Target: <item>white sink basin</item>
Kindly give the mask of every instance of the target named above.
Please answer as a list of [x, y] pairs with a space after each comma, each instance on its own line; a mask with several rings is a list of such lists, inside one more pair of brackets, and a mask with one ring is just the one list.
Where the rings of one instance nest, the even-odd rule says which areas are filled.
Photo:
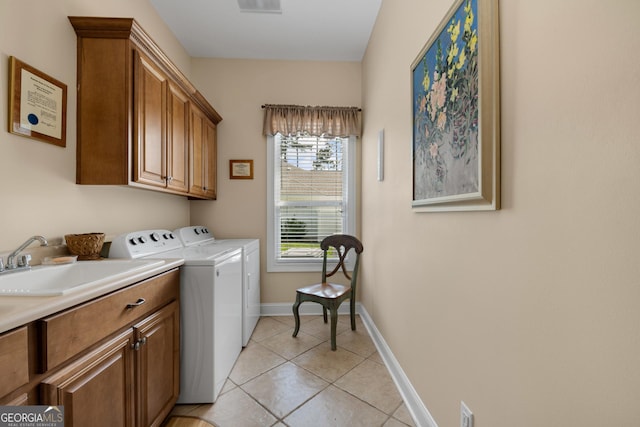
[[52, 296], [61, 295], [88, 287], [97, 286], [122, 277], [156, 267], [165, 262], [161, 260], [100, 260], [98, 261], [83, 261], [66, 265], [36, 266], [29, 270], [0, 274], [0, 296]]

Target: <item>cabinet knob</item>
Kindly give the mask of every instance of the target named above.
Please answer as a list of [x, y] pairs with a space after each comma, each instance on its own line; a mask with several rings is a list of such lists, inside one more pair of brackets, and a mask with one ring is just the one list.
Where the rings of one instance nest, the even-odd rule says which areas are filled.
[[140, 349], [141, 346], [146, 344], [147, 340], [147, 338], [145, 337], [141, 337], [143, 338], [137, 340], [136, 342], [131, 345], [131, 348], [136, 351]]

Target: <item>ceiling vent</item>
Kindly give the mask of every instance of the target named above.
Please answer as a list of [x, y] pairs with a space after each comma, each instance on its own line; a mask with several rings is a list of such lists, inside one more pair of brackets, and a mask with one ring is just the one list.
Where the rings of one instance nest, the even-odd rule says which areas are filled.
[[276, 13], [278, 14], [282, 13], [281, 9], [280, 0], [238, 0], [239, 7], [241, 12], [258, 13]]

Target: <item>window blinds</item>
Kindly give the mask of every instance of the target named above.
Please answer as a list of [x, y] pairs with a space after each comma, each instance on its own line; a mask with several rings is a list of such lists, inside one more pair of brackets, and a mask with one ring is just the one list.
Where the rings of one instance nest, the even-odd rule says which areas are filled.
[[276, 167], [276, 186], [274, 194], [277, 220], [279, 224], [278, 252], [281, 258], [322, 258], [322, 252], [319, 247], [319, 242], [326, 236], [343, 232], [344, 224], [345, 176], [342, 171], [345, 158], [345, 145], [348, 139], [301, 136], [287, 136], [277, 135], [276, 141], [279, 147], [279, 161]]

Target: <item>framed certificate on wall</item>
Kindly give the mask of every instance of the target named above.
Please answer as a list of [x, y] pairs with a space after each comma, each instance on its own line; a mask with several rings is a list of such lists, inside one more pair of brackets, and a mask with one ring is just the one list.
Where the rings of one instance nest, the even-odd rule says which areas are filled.
[[9, 132], [15, 134], [35, 139], [62, 147], [66, 147], [66, 120], [67, 98], [67, 86], [63, 83], [11, 56], [9, 65], [10, 77], [10, 95]]
[[230, 179], [253, 179], [253, 160], [230, 160], [229, 166], [230, 172]]

